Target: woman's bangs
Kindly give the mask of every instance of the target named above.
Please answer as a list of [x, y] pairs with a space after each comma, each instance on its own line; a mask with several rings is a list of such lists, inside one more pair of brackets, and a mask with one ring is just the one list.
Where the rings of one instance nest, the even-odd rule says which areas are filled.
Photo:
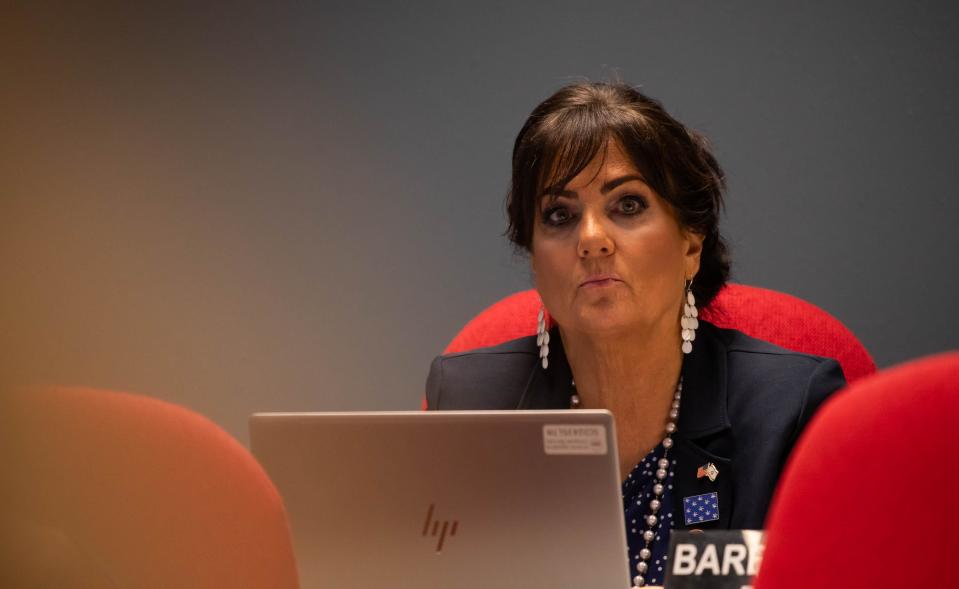
[[574, 113], [580, 115], [563, 117], [553, 125], [544, 125], [539, 138], [541, 145], [539, 163], [537, 173], [537, 201], [552, 190], [560, 190], [586, 168], [600, 150], [604, 151], [610, 135], [609, 129], [582, 113]]

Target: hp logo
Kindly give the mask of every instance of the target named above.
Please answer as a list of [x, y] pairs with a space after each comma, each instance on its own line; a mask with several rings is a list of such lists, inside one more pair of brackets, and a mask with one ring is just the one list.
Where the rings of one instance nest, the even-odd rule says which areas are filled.
[[441, 553], [447, 535], [451, 537], [456, 535], [458, 524], [457, 520], [450, 521], [446, 520], [441, 521], [433, 519], [434, 509], [435, 505], [431, 503], [429, 506], [422, 532], [423, 537], [429, 536], [438, 538], [436, 549], [437, 554]]

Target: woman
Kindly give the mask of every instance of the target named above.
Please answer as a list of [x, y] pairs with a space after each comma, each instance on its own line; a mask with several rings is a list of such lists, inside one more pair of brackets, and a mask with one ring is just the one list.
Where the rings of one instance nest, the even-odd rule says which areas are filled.
[[823, 400], [845, 382], [836, 361], [795, 353], [698, 320], [698, 308], [709, 304], [730, 274], [727, 250], [718, 228], [724, 185], [723, 174], [704, 139], [668, 115], [660, 104], [628, 86], [617, 84], [580, 84], [563, 87], [533, 111], [514, 143], [512, 184], [508, 199], [509, 235], [514, 244], [528, 252], [536, 287], [543, 301], [539, 334], [490, 348], [436, 358], [426, 386], [429, 409], [604, 408], [615, 415], [631, 566], [635, 585], [662, 584], [670, 528], [761, 528], [777, 477], [794, 440]]

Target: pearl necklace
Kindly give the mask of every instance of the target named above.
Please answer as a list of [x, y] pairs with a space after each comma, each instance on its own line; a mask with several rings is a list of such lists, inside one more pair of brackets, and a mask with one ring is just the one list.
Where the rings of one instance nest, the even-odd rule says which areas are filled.
[[[668, 416], [669, 416], [665, 429], [666, 434], [661, 443], [664, 448], [663, 457], [658, 461], [655, 476], [657, 481], [653, 487], [653, 497], [649, 503], [649, 513], [645, 519], [646, 529], [643, 534], [644, 546], [639, 553], [640, 561], [636, 564], [637, 574], [633, 579], [634, 587], [643, 587], [646, 581], [644, 576], [647, 572], [652, 554], [650, 547], [656, 536], [656, 531], [662, 522], [657, 514], [662, 506], [661, 499], [665, 490], [664, 484], [668, 475], [669, 467], [668, 454], [673, 445], [672, 435], [677, 431], [677, 425], [683, 382], [682, 376], [680, 376]], [[580, 407], [581, 401], [576, 391], [575, 382], [571, 381], [572, 391], [570, 398], [570, 409], [576, 409]]]

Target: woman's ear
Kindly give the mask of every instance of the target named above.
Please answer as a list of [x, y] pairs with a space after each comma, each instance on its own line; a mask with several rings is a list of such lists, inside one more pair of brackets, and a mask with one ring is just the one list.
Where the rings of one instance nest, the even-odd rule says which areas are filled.
[[685, 230], [685, 250], [684, 255], [685, 275], [689, 278], [694, 277], [699, 271], [704, 239], [703, 235], [690, 230]]

